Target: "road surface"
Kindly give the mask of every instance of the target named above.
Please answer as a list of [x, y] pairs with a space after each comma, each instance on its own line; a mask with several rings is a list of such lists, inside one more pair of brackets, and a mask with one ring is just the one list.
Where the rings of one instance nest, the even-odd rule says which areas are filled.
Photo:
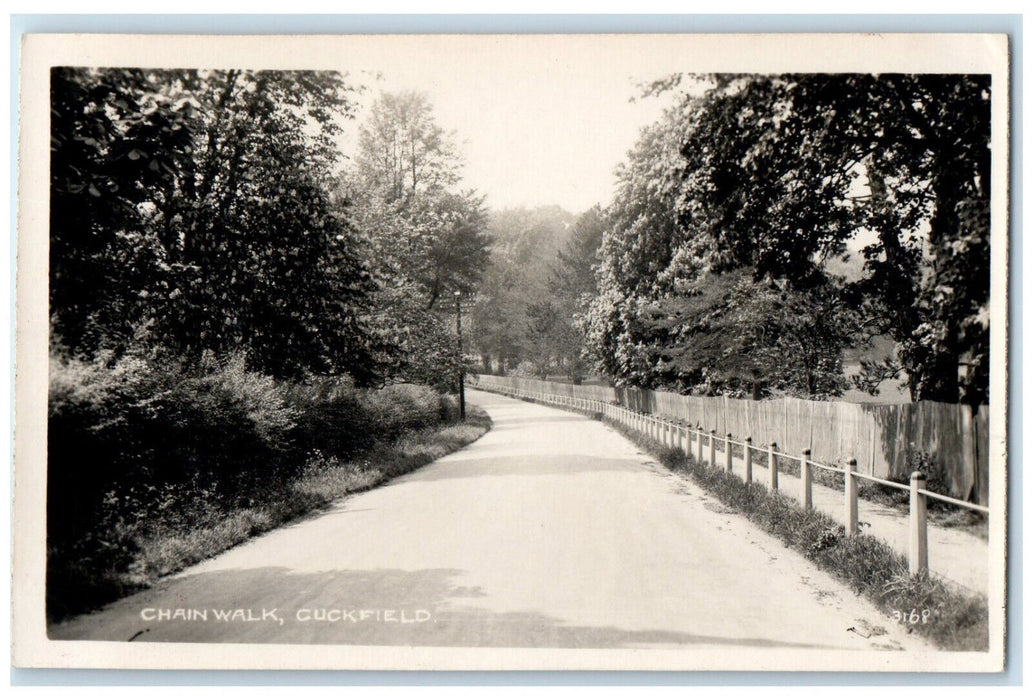
[[213, 641], [390, 645], [601, 648], [647, 647], [929, 650], [929, 646], [878, 612], [874, 607], [710, 497], [684, 477], [667, 472], [614, 430], [580, 415], [471, 390], [469, 399], [490, 413], [495, 427], [472, 445], [385, 486], [347, 499], [327, 511], [270, 532], [101, 610], [50, 628], [51, 639], [209, 642]]

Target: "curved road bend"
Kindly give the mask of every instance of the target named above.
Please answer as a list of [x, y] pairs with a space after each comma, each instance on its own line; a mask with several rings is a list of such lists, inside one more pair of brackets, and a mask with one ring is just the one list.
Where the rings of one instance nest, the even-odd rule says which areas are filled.
[[378, 489], [347, 498], [328, 511], [285, 526], [166, 579], [153, 588], [49, 629], [51, 638], [153, 641], [322, 643], [392, 645], [547, 647], [694, 647], [870, 649], [929, 649], [924, 641], [906, 633], [868, 603], [681, 477], [667, 472], [615, 431], [579, 415], [473, 390], [468, 396], [491, 415], [495, 427], [476, 443]]

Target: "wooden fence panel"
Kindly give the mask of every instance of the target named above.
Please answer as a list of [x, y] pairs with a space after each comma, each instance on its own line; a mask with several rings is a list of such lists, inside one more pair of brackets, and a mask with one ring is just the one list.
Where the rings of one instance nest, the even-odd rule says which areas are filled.
[[736, 440], [751, 436], [756, 447], [776, 442], [780, 451], [794, 456], [809, 448], [815, 461], [841, 465], [851, 458], [857, 459], [858, 472], [905, 481], [923, 453], [931, 460], [935, 477], [941, 480], [950, 495], [987, 506], [989, 475], [989, 408], [981, 405], [974, 415], [969, 405], [922, 402], [891, 405], [855, 404], [838, 401], [812, 401], [788, 397], [761, 401], [723, 397], [690, 396], [625, 387], [616, 388], [549, 382], [525, 378], [475, 375], [475, 385], [515, 388], [618, 403], [632, 409], [673, 418], [724, 435], [731, 432]]

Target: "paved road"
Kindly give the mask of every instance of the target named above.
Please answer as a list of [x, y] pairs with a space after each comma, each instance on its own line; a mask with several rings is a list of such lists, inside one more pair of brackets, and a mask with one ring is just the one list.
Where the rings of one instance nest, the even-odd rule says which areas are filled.
[[381, 488], [349, 498], [328, 511], [277, 530], [158, 583], [154, 588], [51, 629], [51, 638], [153, 641], [209, 641], [542, 647], [639, 647], [855, 649], [929, 649], [923, 641], [897, 627], [873, 607], [680, 477], [670, 474], [618, 434], [599, 423], [562, 411], [476, 391], [469, 398], [489, 411], [495, 427], [475, 444]]

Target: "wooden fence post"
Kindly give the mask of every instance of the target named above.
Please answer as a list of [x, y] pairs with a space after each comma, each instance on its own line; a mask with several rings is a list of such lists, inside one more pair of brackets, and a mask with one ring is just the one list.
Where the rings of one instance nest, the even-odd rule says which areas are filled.
[[769, 484], [772, 494], [778, 490], [778, 477], [776, 459], [775, 455], [776, 443], [770, 443], [768, 455]]
[[857, 477], [855, 476], [857, 460], [852, 458], [848, 462], [848, 466], [847, 471], [844, 475], [846, 534], [849, 536], [857, 533], [858, 523]]
[[750, 484], [752, 481], [752, 438], [749, 436], [745, 438], [744, 453], [744, 465], [745, 471], [744, 480], [746, 484]]
[[810, 459], [811, 452], [808, 447], [802, 451], [800, 464], [801, 484], [801, 501], [804, 509], [812, 509], [812, 479]]
[[732, 433], [726, 433], [725, 444], [725, 471], [731, 474], [733, 470], [732, 461]]
[[709, 455], [709, 463], [711, 467], [716, 467], [716, 429], [712, 429], [710, 432]]
[[926, 475], [920, 471], [916, 471], [911, 474], [910, 481], [910, 496], [909, 521], [910, 527], [909, 572], [914, 576], [928, 569], [928, 561], [926, 496], [918, 491], [926, 489]]
[[696, 460], [698, 464], [703, 465], [703, 441], [702, 439], [703, 435], [701, 427], [697, 425], [697, 429], [695, 430], [695, 434], [697, 443], [696, 447], [697, 449]]

